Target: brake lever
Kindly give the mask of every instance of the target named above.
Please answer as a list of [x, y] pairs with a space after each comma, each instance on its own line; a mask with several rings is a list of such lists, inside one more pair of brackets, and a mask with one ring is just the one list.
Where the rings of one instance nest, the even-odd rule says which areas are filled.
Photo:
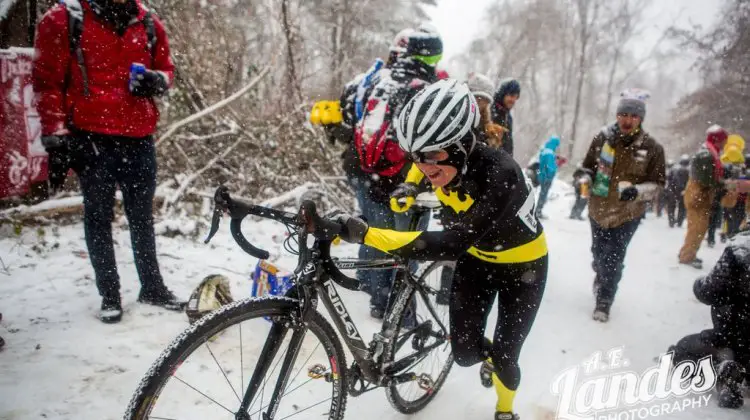
[[211, 225], [209, 233], [207, 237], [204, 241], [204, 244], [208, 244], [213, 237], [218, 231], [220, 222], [224, 211], [228, 209], [230, 198], [228, 188], [223, 185], [218, 187], [214, 196], [214, 207]]
[[220, 222], [223, 214], [223, 212], [218, 206], [214, 208], [211, 225], [209, 233], [207, 237], [204, 241], [204, 244], [208, 244], [210, 241], [218, 231]]

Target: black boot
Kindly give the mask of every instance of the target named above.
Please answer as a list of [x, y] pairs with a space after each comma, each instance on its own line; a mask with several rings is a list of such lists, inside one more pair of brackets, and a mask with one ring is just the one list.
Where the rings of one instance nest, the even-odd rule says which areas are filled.
[[100, 306], [99, 319], [104, 323], [111, 324], [120, 322], [122, 318], [122, 310], [121, 301], [119, 296], [103, 296], [101, 307]]
[[717, 388], [719, 399], [718, 404], [720, 408], [738, 409], [742, 407], [744, 403], [741, 387], [744, 379], [745, 373], [744, 369], [737, 362], [729, 360], [720, 363], [718, 370]]
[[594, 311], [592, 315], [592, 319], [599, 322], [606, 323], [609, 321], [609, 317], [611, 305], [611, 302], [602, 301], [597, 298], [597, 303]]
[[703, 267], [702, 260], [698, 258], [696, 258], [693, 260], [688, 262], [682, 263], [681, 264], [687, 265], [697, 269], [702, 269]]
[[180, 300], [168, 289], [164, 285], [162, 287], [150, 290], [146, 290], [142, 289], [139, 294], [138, 302], [158, 306], [168, 310], [177, 311], [182, 311], [186, 305], [186, 301]]

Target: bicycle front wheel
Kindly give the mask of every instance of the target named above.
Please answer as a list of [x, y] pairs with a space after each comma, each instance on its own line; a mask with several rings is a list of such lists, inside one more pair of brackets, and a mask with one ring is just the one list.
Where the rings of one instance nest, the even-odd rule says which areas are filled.
[[267, 297], [262, 299], [247, 299], [227, 305], [202, 318], [175, 339], [154, 363], [139, 385], [127, 409], [125, 420], [168, 419], [205, 419], [250, 420], [300, 418], [312, 417], [339, 420], [344, 416], [347, 393], [347, 377], [345, 355], [337, 335], [329, 323], [316, 311], [306, 321], [304, 328], [293, 320], [299, 301], [280, 297]]
[[411, 380], [391, 385], [385, 391], [392, 406], [401, 413], [410, 414], [420, 411], [433, 399], [446, 380], [454, 361], [448, 328], [449, 314], [448, 302], [442, 299], [445, 275], [452, 275], [453, 262], [438, 261], [427, 266], [418, 279], [424, 290], [424, 297], [415, 291], [400, 315], [396, 333], [384, 355], [385, 365], [402, 364], [406, 361], [411, 361], [399, 371], [399, 375], [411, 376]]

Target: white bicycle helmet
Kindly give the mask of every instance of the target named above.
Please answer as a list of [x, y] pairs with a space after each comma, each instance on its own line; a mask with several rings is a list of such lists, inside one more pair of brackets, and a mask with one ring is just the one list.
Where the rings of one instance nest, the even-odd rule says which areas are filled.
[[480, 119], [477, 104], [467, 85], [454, 79], [444, 79], [426, 87], [414, 96], [403, 108], [396, 122], [396, 131], [400, 147], [409, 154], [417, 154], [441, 150], [459, 142], [474, 128], [478, 127]]

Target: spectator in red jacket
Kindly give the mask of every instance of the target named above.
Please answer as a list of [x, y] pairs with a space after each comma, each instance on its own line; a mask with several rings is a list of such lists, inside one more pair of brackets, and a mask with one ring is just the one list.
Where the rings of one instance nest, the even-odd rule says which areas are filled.
[[[114, 216], [115, 191], [119, 185], [130, 230], [136, 268], [142, 285], [138, 301], [180, 311], [185, 305], [165, 286], [157, 263], [152, 211], [157, 169], [153, 135], [159, 115], [154, 98], [166, 92], [172, 82], [174, 66], [171, 60], [166, 32], [161, 22], [137, 0], [66, 0], [47, 12], [37, 27], [33, 80], [42, 127], [42, 140], [49, 155], [49, 179], [53, 191], [61, 186], [69, 167], [77, 173], [84, 198], [84, 226], [86, 241], [102, 301], [99, 318], [106, 323], [120, 322], [122, 311], [111, 226]], [[141, 63], [146, 69], [131, 77], [132, 63]]]

